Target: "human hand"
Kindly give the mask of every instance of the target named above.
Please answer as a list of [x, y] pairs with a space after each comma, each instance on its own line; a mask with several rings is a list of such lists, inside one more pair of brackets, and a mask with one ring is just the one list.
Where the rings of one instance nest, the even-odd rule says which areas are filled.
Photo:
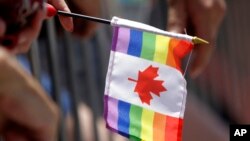
[[[25, 20], [26, 24], [22, 28], [17, 31], [10, 33], [12, 34], [6, 33], [5, 34], [5, 30], [1, 29], [3, 33], [1, 34], [0, 39], [1, 43], [7, 48], [8, 48], [11, 53], [15, 54], [20, 53], [24, 53], [28, 51], [31, 44], [37, 37], [40, 31], [43, 20], [50, 17], [47, 17], [46, 12], [48, 12], [43, 9], [37, 9], [34, 14], [33, 14], [29, 16], [29, 20], [27, 19], [27, 15], [24, 14], [19, 16], [24, 17], [21, 21]], [[68, 17], [59, 16], [61, 23], [65, 29], [69, 31], [73, 31], [73, 22], [72, 18]], [[58, 9], [70, 12], [70, 11], [66, 4], [63, 0], [49, 0], [50, 3], [57, 9]], [[7, 23], [3, 23], [6, 21], [0, 19], [0, 24], [6, 28]], [[25, 7], [24, 5], [23, 10], [26, 10], [30, 7]], [[45, 4], [46, 8], [47, 4]], [[18, 10], [19, 9], [15, 10], [18, 11]], [[12, 17], [15, 18], [17, 17]], [[19, 20], [20, 21], [21, 17]]]
[[[70, 12], [70, 10], [64, 0], [48, 0], [48, 3], [55, 7], [58, 10], [67, 11], [65, 12]], [[71, 17], [59, 16], [60, 21], [62, 25], [64, 28], [65, 29], [68, 31], [73, 31], [74, 28], [73, 23], [73, 19]]]
[[[68, 0], [69, 6], [72, 10], [72, 12], [76, 13], [83, 14], [91, 16], [99, 17], [100, 15], [100, 0], [85, 1], [79, 0], [70, 0], [69, 2]], [[73, 33], [78, 36], [83, 37], [90, 37], [94, 32], [97, 26], [97, 23], [93, 22], [78, 18], [74, 18], [73, 20], [74, 24], [74, 29]]]
[[0, 66], [1, 70], [0, 77], [0, 136], [2, 136], [4, 140], [9, 141], [25, 140], [26, 141], [56, 141], [59, 116], [58, 109], [54, 103], [48, 98], [45, 92], [41, 87], [36, 80], [31, 77], [26, 71], [24, 71], [20, 65], [4, 48], [0, 47]]
[[189, 32], [191, 28], [194, 35], [209, 41], [208, 45], [204, 44], [196, 45], [194, 49], [194, 58], [191, 64], [191, 71], [190, 73], [193, 78], [197, 77], [207, 65], [209, 61], [213, 51], [215, 48], [218, 29], [223, 19], [225, 12], [226, 8], [226, 4], [224, 0], [168, 0], [169, 9], [168, 12], [168, 22], [167, 26], [169, 31], [178, 32], [183, 32], [186, 27]]

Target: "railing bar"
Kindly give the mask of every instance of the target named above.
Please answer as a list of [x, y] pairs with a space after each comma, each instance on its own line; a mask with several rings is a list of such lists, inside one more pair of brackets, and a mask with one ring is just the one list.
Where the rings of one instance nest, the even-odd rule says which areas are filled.
[[74, 137], [75, 141], [84, 141], [84, 138], [81, 137], [85, 135], [80, 135], [82, 134], [80, 124], [78, 110], [78, 99], [76, 87], [76, 82], [74, 72], [75, 65], [74, 60], [74, 50], [73, 43], [72, 39], [69, 34], [65, 32], [65, 36], [66, 48], [67, 58], [69, 75], [69, 82], [71, 94], [72, 106], [74, 122], [74, 126], [75, 128], [74, 133]]
[[97, 99], [102, 95], [98, 95], [99, 92], [97, 87], [96, 86], [95, 75], [94, 73], [95, 71], [93, 67], [93, 63], [90, 62], [94, 60], [91, 58], [93, 54], [92, 48], [95, 47], [90, 45], [92, 44], [83, 43], [83, 54], [84, 66], [88, 66], [85, 68], [86, 72], [86, 81], [87, 79], [86, 87], [88, 92], [88, 96], [90, 101], [90, 105], [93, 110], [93, 114], [94, 128], [94, 136], [96, 141], [99, 141], [100, 137], [99, 139], [97, 127], [96, 122], [97, 124], [98, 113], [100, 113], [100, 107], [103, 107], [100, 105], [100, 101]]
[[[60, 83], [60, 72], [59, 70], [57, 48], [58, 47], [54, 23], [55, 25], [54, 19], [50, 19], [52, 20], [48, 20], [48, 22], [46, 23], [48, 35], [49, 47], [49, 55], [50, 59], [49, 60], [50, 62], [52, 82], [54, 86], [53, 89], [54, 99], [58, 104], [60, 106], [60, 110], [62, 107], [60, 101], [60, 94], [61, 90]], [[62, 141], [66, 141], [65, 126], [64, 118], [61, 111], [61, 118], [62, 116], [60, 123], [59, 140]]]
[[[103, 82], [102, 84], [104, 84], [106, 75], [107, 69], [109, 58], [109, 54], [111, 45], [111, 41], [112, 39], [107, 37], [105, 34], [105, 33], [104, 29], [100, 29], [97, 33], [96, 37], [97, 43], [96, 42], [97, 46], [97, 54], [99, 57], [100, 66], [101, 70], [101, 81]], [[103, 89], [105, 87], [102, 85]]]
[[38, 42], [36, 39], [32, 44], [31, 50], [30, 50], [29, 54], [31, 62], [32, 72], [35, 78], [39, 80], [40, 80], [41, 69], [40, 65], [41, 67], [39, 52], [38, 46], [39, 48]]

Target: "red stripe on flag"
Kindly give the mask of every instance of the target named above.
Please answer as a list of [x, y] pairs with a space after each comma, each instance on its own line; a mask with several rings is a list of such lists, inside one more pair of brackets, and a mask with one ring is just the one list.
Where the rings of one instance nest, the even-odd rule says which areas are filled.
[[193, 44], [190, 42], [183, 40], [172, 38], [170, 42], [170, 46], [174, 46], [175, 47], [174, 50], [174, 54], [176, 54], [179, 58], [180, 59], [181, 59], [187, 55], [193, 48]]
[[181, 66], [181, 62], [180, 62], [182, 58], [188, 54], [192, 49], [193, 48], [193, 44], [190, 42], [186, 41], [173, 38], [172, 37], [169, 43], [169, 48], [167, 61], [167, 65], [171, 66], [181, 71], [182, 72]]
[[165, 141], [181, 141], [182, 137], [182, 133], [183, 119], [176, 118], [168, 116], [166, 116], [166, 121], [165, 134], [166, 132], [165, 137]]

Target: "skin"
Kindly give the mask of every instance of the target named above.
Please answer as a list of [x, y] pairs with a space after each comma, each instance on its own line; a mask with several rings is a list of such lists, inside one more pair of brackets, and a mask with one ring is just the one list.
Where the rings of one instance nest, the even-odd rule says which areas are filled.
[[196, 45], [194, 49], [194, 57], [191, 63], [190, 73], [193, 78], [196, 78], [204, 69], [208, 63], [212, 54], [216, 44], [216, 40], [218, 32], [218, 29], [222, 21], [225, 14], [226, 8], [226, 4], [224, 0], [168, 0], [169, 9], [168, 14], [168, 18], [167, 29], [170, 31], [183, 33], [185, 28], [188, 30], [188, 34], [193, 34], [210, 42], [207, 46], [206, 44]]
[[[46, 19], [46, 14], [42, 11], [38, 11], [35, 18], [29, 26], [18, 33], [18, 44], [16, 48], [9, 53], [0, 46], [0, 66], [1, 70], [0, 77], [0, 134], [8, 141], [27, 140], [52, 141], [56, 140], [59, 115], [56, 105], [48, 98], [43, 90], [36, 80], [35, 80], [28, 74], [24, 70], [12, 56], [13, 54], [24, 53], [28, 51], [32, 41], [36, 39], [41, 28], [41, 24], [44, 19]], [[186, 27], [189, 31], [189, 25], [193, 26], [193, 34], [209, 41], [210, 45], [200, 45], [196, 47], [194, 51], [195, 57], [192, 62], [191, 67], [191, 74], [194, 78], [199, 75], [205, 67], [209, 60], [214, 48], [218, 29], [223, 18], [226, 8], [224, 0], [168, 0], [169, 6], [168, 30], [178, 32], [183, 32]], [[72, 18], [64, 17], [60, 17], [60, 21], [63, 27], [68, 31], [73, 31], [73, 22]], [[57, 9], [67, 11], [69, 12], [69, 9], [63, 0], [49, 0], [48, 3], [52, 4]], [[0, 37], [4, 36], [6, 28], [5, 24], [0, 18]], [[88, 8], [83, 8], [86, 4], [82, 4], [77, 8], [87, 10], [79, 12], [89, 14]], [[85, 36], [91, 33], [90, 31], [86, 31], [79, 34]], [[95, 11], [92, 15], [98, 15]], [[91, 31], [95, 26], [91, 26]], [[75, 0], [76, 4], [79, 0]], [[94, 8], [98, 9], [99, 7]]]
[[[52, 5], [58, 10], [64, 10], [62, 11], [70, 12], [70, 10], [68, 6], [67, 5], [64, 0], [48, 0], [48, 3]], [[60, 21], [65, 30], [72, 32], [74, 28], [73, 23], [73, 19], [69, 17], [59, 16]]]
[[[45, 11], [38, 11], [36, 15], [32, 21], [28, 26], [20, 31], [17, 35], [18, 43], [14, 49], [10, 51], [5, 49], [1, 44], [0, 47], [0, 66], [1, 70], [0, 77], [0, 135], [4, 140], [9, 141], [53, 141], [57, 140], [57, 131], [59, 119], [59, 112], [58, 108], [54, 102], [50, 99], [40, 85], [31, 75], [26, 72], [13, 56], [13, 55], [21, 53], [25, 53], [28, 51], [32, 41], [36, 39], [40, 31], [43, 20], [47, 18]], [[73, 31], [73, 22], [72, 18], [64, 17], [60, 17], [60, 21], [65, 30]], [[66, 4], [63, 0], [50, 0], [48, 2], [58, 9], [68, 11], [69, 13], [69, 9]], [[2, 19], [0, 19], [0, 38], [4, 36], [6, 29], [6, 25]]]
[[1, 48], [0, 49], [0, 66], [1, 70], [0, 77], [0, 132], [3, 136], [6, 141], [27, 140], [52, 141], [56, 140], [57, 132], [57, 127], [59, 115], [58, 109], [56, 105], [47, 96], [45, 92], [41, 87], [37, 81], [21, 67], [17, 60], [12, 57], [8, 52]]
[[[90, 1], [84, 0], [72, 0], [68, 1], [70, 9], [72, 9], [72, 12], [82, 14], [96, 17], [100, 17], [100, 0], [94, 0]], [[73, 20], [74, 26], [73, 34], [77, 36], [78, 37], [88, 38], [92, 36], [94, 34], [95, 30], [97, 27], [98, 23], [78, 18], [74, 18]]]

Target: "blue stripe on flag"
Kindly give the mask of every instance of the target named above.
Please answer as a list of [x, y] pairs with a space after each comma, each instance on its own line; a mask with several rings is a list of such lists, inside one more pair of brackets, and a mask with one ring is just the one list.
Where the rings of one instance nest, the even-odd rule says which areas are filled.
[[127, 137], [129, 137], [129, 133], [130, 117], [129, 119], [130, 115], [129, 117], [130, 111], [130, 104], [128, 103], [124, 103], [126, 102], [119, 101], [118, 106], [118, 110], [119, 108], [118, 113], [119, 114], [118, 121], [118, 132], [123, 135]]
[[130, 34], [130, 40], [129, 44], [128, 51], [127, 53], [133, 56], [135, 56], [140, 57], [142, 46], [142, 37], [143, 33], [140, 31], [135, 30], [131, 29]]

